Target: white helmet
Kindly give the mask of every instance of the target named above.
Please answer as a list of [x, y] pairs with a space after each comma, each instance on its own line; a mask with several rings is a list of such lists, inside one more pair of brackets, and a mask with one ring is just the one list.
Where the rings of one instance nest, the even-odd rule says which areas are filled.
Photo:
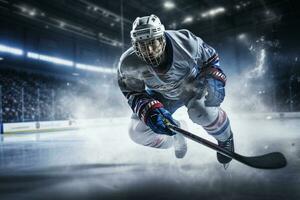
[[160, 20], [157, 16], [153, 15], [141, 17], [137, 17], [133, 24], [131, 32], [130, 31], [132, 44], [136, 54], [141, 58], [148, 64], [153, 66], [157, 66], [160, 64], [165, 48], [166, 43], [165, 38], [164, 32], [165, 30], [164, 25], [161, 24]]

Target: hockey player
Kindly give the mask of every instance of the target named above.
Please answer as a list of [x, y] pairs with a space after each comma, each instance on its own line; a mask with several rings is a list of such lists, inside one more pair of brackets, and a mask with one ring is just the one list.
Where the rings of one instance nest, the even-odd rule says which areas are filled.
[[[225, 112], [219, 107], [225, 96], [225, 90], [226, 76], [220, 68], [219, 62], [219, 58], [215, 50], [204, 42], [203, 40], [187, 30], [165, 30], [158, 17], [154, 15], [139, 17], [134, 21], [131, 33], [132, 47], [122, 54], [120, 59], [118, 71], [118, 78], [119, 86], [133, 111], [129, 132], [131, 139], [135, 142], [142, 145], [151, 147], [164, 149], [174, 146], [175, 150], [175, 154], [177, 158], [183, 158], [187, 151], [187, 145], [184, 137], [171, 131], [165, 126], [164, 121], [166, 119], [174, 125], [180, 126], [179, 122], [172, 118], [172, 114], [181, 106], [187, 106], [189, 117], [193, 122], [202, 126], [208, 134], [212, 135], [217, 140], [218, 145], [230, 151], [234, 151], [233, 135], [231, 131], [229, 120]], [[217, 160], [226, 167], [231, 159], [221, 154], [217, 153]]]

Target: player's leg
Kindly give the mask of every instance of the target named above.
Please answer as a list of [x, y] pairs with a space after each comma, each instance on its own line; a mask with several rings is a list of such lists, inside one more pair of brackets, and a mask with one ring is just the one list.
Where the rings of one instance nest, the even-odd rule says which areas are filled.
[[[204, 98], [199, 99], [194, 99], [190, 101], [187, 105], [188, 111], [189, 116], [192, 121], [200, 125], [205, 129], [207, 133], [213, 136], [218, 142], [219, 146], [223, 147], [231, 151], [234, 151], [233, 136], [231, 129], [230, 123], [228, 117], [225, 112], [219, 107], [206, 107], [204, 104]], [[227, 163], [231, 161], [231, 159], [218, 153], [217, 154], [217, 158], [220, 163]]]
[[129, 128], [129, 134], [131, 139], [135, 142], [142, 145], [151, 147], [156, 148], [166, 149], [171, 147], [173, 144], [173, 140], [171, 136], [159, 134], [154, 133], [147, 125], [140, 120], [136, 114], [133, 114], [131, 118], [131, 122]]
[[[183, 158], [187, 151], [187, 146], [185, 138], [181, 134], [177, 134], [173, 136], [158, 134], [154, 132], [137, 117], [134, 113], [131, 118], [131, 123], [129, 129], [129, 133], [132, 140], [137, 143], [146, 146], [157, 148], [165, 149], [174, 146], [175, 152], [175, 156], [178, 158]], [[154, 98], [160, 101], [168, 111], [172, 113], [176, 111], [180, 107], [184, 104], [183, 103], [166, 99], [161, 95], [152, 91], [148, 93]], [[180, 127], [180, 122], [176, 121], [176, 122]]]
[[[158, 134], [154, 132], [137, 117], [137, 115], [133, 114], [131, 118], [131, 121], [129, 129], [129, 134], [131, 139], [135, 142], [144, 146], [145, 146], [162, 149], [166, 149], [171, 147], [174, 146], [175, 154], [176, 158], [182, 158], [186, 155], [187, 149], [187, 144], [185, 139], [181, 134], [177, 134], [173, 136]], [[180, 127], [180, 122], [176, 121], [178, 124]]]

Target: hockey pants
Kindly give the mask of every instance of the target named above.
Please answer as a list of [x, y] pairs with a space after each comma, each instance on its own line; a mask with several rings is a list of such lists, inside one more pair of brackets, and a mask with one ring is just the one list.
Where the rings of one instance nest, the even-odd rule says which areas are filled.
[[[230, 125], [229, 120], [225, 112], [219, 107], [205, 107], [204, 102], [204, 96], [200, 99], [191, 99], [185, 106], [187, 107], [188, 111], [189, 118], [195, 123], [202, 126], [208, 134], [212, 135], [216, 140], [220, 141], [224, 141], [228, 139], [230, 135], [231, 129]], [[131, 121], [129, 128], [129, 134], [131, 139], [135, 142], [142, 145], [151, 147], [164, 149], [169, 148], [173, 145], [173, 140], [171, 136], [159, 134], [154, 133], [145, 123], [140, 120], [136, 114], [132, 114]], [[167, 110], [168, 110], [172, 113], [176, 111], [180, 106], [175, 101], [171, 101], [163, 99], [159, 99], [163, 104]]]

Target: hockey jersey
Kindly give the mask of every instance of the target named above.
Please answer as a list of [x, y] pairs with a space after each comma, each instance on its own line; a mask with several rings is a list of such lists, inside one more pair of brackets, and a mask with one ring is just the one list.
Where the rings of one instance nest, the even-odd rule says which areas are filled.
[[186, 82], [197, 77], [204, 66], [213, 66], [219, 69], [219, 59], [215, 50], [204, 42], [201, 38], [195, 36], [194, 34], [187, 30], [168, 30], [164, 32], [170, 44], [172, 56], [170, 66], [166, 72], [160, 73], [154, 70], [153, 67], [146, 63], [136, 55], [133, 48], [130, 48], [121, 56], [118, 68], [118, 77], [119, 87], [128, 100], [128, 102], [134, 112], [138, 112], [139, 108], [150, 100], [152, 99], [146, 91], [151, 90], [159, 93], [168, 99], [175, 100], [179, 100], [182, 96], [187, 86]]

